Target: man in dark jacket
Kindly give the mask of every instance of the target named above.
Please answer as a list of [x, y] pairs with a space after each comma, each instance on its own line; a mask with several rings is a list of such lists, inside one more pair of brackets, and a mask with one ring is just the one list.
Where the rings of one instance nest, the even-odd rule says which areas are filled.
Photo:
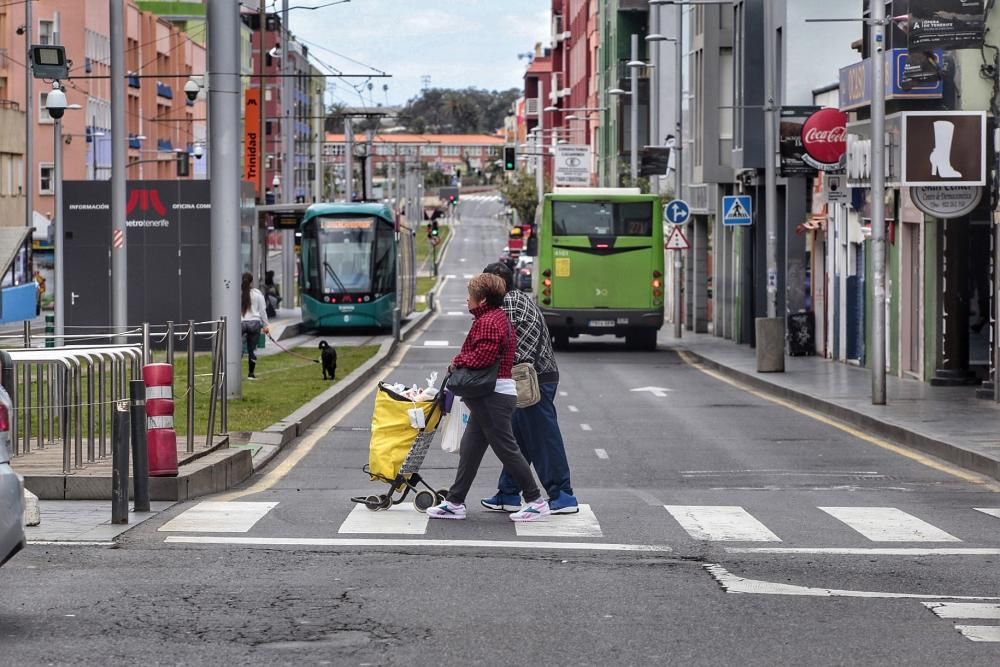
[[[559, 380], [559, 374], [552, 347], [550, 334], [540, 310], [529, 296], [513, 287], [513, 273], [504, 263], [492, 263], [483, 270], [500, 277], [506, 282], [507, 290], [502, 306], [515, 330], [516, 338], [515, 363], [532, 363], [538, 376], [541, 399], [536, 405], [514, 410], [512, 423], [514, 435], [524, 456], [534, 467], [549, 499], [551, 514], [569, 514], [579, 512], [578, 505], [572, 489], [569, 466], [554, 404]], [[515, 512], [521, 508], [520, 494], [521, 490], [505, 470], [499, 478], [497, 495], [481, 500], [482, 506], [494, 511]]]

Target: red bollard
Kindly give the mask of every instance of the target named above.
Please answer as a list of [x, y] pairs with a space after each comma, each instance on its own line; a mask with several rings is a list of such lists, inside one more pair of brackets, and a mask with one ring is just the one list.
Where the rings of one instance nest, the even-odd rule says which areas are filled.
[[143, 379], [146, 389], [147, 443], [150, 476], [176, 476], [178, 472], [176, 433], [173, 427], [174, 406], [172, 393], [173, 373], [173, 365], [162, 363], [144, 365], [143, 372]]

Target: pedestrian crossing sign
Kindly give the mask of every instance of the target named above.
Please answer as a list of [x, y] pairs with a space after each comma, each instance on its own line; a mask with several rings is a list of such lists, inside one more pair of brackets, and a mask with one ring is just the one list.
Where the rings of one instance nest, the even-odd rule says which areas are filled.
[[689, 249], [689, 243], [679, 227], [675, 227], [668, 238], [667, 242], [665, 244], [665, 249], [672, 250], [685, 250]]
[[723, 219], [724, 225], [752, 225], [752, 200], [750, 196], [746, 195], [728, 196], [723, 197], [723, 207], [724, 215]]

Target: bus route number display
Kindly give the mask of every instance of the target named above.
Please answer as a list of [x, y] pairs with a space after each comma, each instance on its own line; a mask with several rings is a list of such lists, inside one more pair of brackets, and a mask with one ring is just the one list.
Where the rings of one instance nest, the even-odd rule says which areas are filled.
[[370, 219], [323, 219], [321, 222], [321, 229], [325, 231], [344, 230], [365, 230], [370, 229], [373, 221]]

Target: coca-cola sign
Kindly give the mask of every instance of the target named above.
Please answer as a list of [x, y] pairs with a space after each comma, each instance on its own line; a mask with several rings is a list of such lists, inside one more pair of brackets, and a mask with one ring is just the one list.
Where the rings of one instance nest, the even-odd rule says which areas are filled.
[[846, 151], [847, 125], [848, 115], [834, 108], [823, 108], [812, 114], [802, 126], [802, 141], [805, 154], [803, 158], [805, 162], [818, 169], [828, 171], [842, 168]]

